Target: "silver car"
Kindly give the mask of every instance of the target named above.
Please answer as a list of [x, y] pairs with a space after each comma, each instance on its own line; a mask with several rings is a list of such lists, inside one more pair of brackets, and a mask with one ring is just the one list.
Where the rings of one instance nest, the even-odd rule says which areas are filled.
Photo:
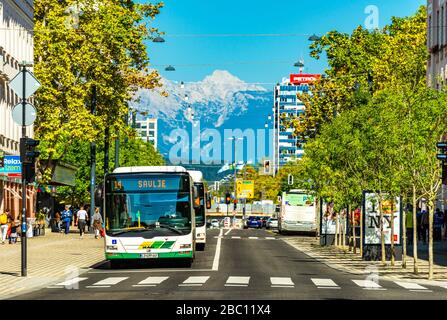
[[216, 219], [212, 219], [211, 222], [211, 228], [219, 228], [219, 221]]
[[266, 227], [267, 229], [278, 228], [278, 219], [274, 218], [269, 218], [266, 223]]

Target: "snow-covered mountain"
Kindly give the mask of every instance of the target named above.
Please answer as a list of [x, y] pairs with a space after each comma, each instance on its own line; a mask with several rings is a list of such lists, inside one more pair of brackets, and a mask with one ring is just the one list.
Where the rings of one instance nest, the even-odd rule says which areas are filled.
[[182, 128], [186, 130], [192, 127], [190, 123], [200, 121], [201, 132], [208, 128], [213, 128], [223, 132], [224, 129], [263, 129], [268, 115], [272, 113], [273, 99], [273, 93], [260, 86], [246, 83], [227, 71], [217, 70], [210, 75], [205, 77], [202, 81], [185, 83], [182, 87], [180, 83], [163, 78], [163, 90], [168, 93], [168, 97], [163, 97], [158, 91], [141, 90], [137, 93], [131, 106], [141, 111], [146, 111], [151, 115], [159, 119], [158, 141], [160, 153], [168, 153], [173, 144], [168, 137], [173, 129]]

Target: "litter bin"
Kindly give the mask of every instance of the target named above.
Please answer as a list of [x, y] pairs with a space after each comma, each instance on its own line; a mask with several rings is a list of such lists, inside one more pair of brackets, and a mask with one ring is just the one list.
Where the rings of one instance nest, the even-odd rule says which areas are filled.
[[34, 218], [27, 218], [27, 230], [26, 234], [27, 238], [29, 238], [33, 237], [33, 224], [34, 224], [36, 219]]

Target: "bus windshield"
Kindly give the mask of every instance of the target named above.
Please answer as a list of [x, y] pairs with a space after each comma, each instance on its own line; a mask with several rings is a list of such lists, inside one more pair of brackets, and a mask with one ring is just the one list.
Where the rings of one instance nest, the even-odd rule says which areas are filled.
[[200, 207], [196, 208], [195, 210], [195, 214], [196, 226], [199, 227], [203, 226], [205, 223], [205, 193], [204, 184], [202, 183], [194, 183], [198, 190], [199, 197], [200, 203]]
[[106, 222], [106, 231], [108, 235], [113, 235], [134, 230], [142, 230], [146, 229], [151, 230], [157, 228], [166, 228], [179, 234], [187, 234], [191, 232], [191, 200], [188, 186], [189, 182], [188, 177], [178, 176], [149, 175], [151, 176], [134, 175], [126, 177], [125, 175], [117, 177], [109, 177], [106, 184], [106, 208], [105, 212]]

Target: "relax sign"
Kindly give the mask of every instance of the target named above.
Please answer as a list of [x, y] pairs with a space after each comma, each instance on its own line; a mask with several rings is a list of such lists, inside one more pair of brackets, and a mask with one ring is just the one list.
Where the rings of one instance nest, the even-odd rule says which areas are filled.
[[21, 166], [20, 156], [4, 156], [3, 161], [3, 167], [0, 168], [0, 175], [16, 176], [21, 174], [22, 164]]

